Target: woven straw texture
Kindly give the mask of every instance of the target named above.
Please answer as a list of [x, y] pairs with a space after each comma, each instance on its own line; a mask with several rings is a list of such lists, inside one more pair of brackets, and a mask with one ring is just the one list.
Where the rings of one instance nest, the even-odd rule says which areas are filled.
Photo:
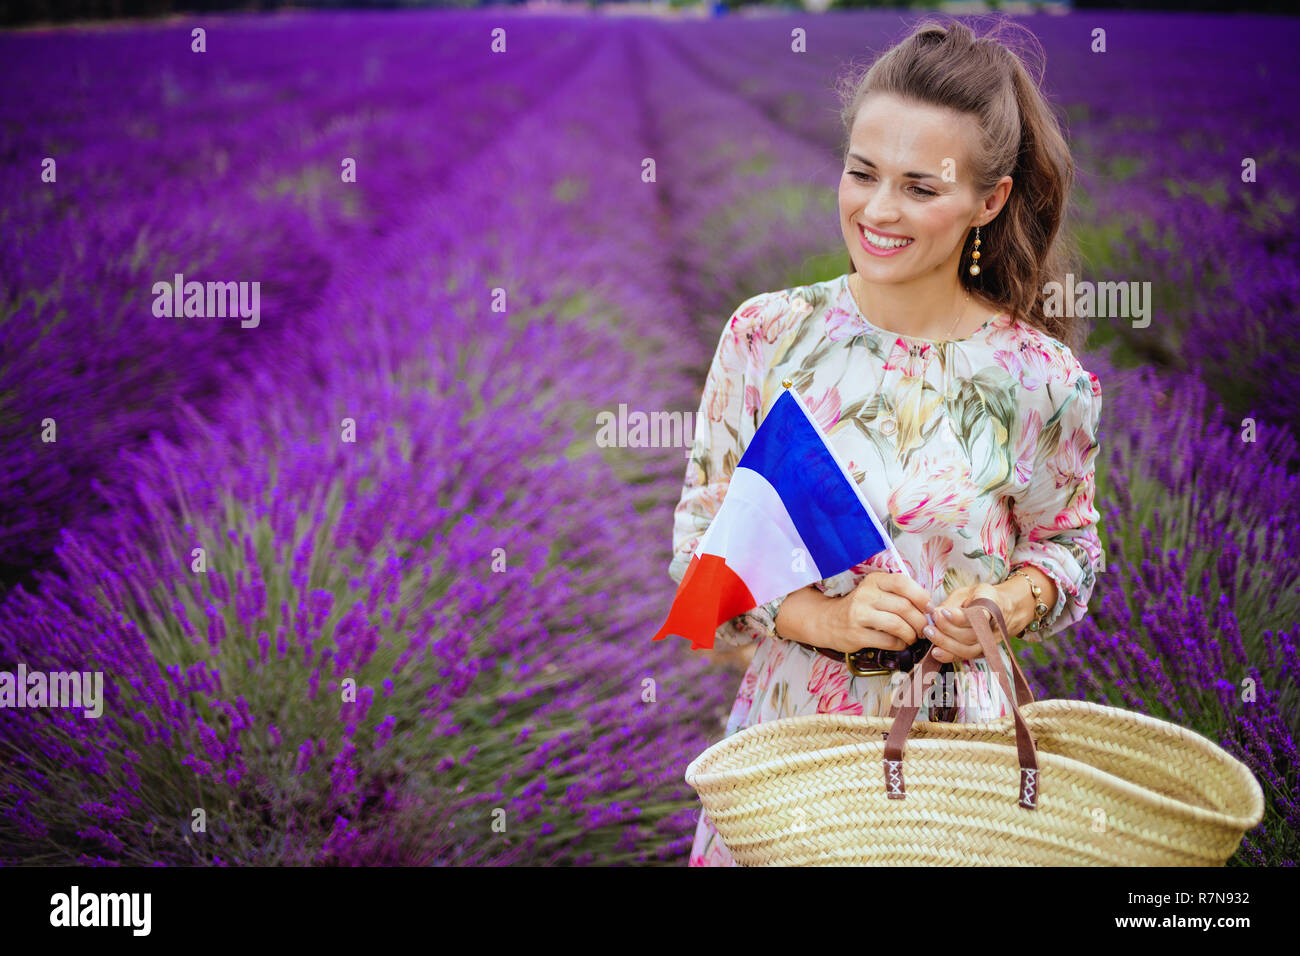
[[887, 798], [883, 749], [893, 718], [827, 714], [795, 717], [747, 727], [709, 747], [688, 766], [685, 779], [696, 791], [724, 843], [739, 865], [1098, 865], [1221, 866], [1236, 850], [1244, 833], [1263, 819], [1264, 794], [1247, 767], [1205, 737], [1175, 724], [1135, 712], [1084, 701], [1053, 699], [1027, 703], [1019, 709], [1038, 745], [1038, 808], [1029, 811], [1018, 805], [1019, 768], [1013, 715], [970, 725], [917, 720], [912, 726], [904, 748], [905, 799]]

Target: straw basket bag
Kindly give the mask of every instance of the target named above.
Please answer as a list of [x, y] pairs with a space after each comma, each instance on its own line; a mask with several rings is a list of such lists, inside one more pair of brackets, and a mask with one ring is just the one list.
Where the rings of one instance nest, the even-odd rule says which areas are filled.
[[1246, 765], [1192, 730], [1142, 714], [1084, 701], [1061, 699], [1035, 701], [1013, 654], [1014, 697], [991, 624], [1007, 635], [1000, 608], [987, 598], [973, 598], [963, 606], [988, 612], [967, 614], [1014, 713], [974, 725], [914, 720], [925, 698], [916, 693], [940, 667], [930, 650], [901, 686], [887, 717], [823, 714], [782, 719], [746, 727], [705, 750], [687, 767], [685, 779], [696, 791], [719, 836], [739, 865], [1222, 865], [1264, 814], [1263, 792]]

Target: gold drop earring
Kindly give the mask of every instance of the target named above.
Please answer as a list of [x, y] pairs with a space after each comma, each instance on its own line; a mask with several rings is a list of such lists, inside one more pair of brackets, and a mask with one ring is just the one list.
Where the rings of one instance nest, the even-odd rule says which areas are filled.
[[979, 235], [979, 227], [977, 224], [976, 231], [976, 237], [974, 241], [974, 249], [972, 252], [972, 262], [969, 268], [969, 274], [974, 277], [980, 273], [980, 268], [978, 261], [981, 256], [979, 249], [981, 242]]

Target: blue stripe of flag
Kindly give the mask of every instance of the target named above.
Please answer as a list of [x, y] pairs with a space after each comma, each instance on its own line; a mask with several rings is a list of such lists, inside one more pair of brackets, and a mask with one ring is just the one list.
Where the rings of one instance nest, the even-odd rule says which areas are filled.
[[749, 443], [737, 466], [758, 472], [774, 487], [808, 549], [809, 557], [825, 578], [844, 571], [888, 548], [889, 544], [881, 535], [861, 499], [814, 426], [789, 390], [783, 390]]

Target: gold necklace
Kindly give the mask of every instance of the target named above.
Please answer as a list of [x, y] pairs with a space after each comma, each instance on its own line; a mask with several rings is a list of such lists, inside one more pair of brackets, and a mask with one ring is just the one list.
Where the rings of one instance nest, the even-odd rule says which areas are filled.
[[[953, 324], [950, 328], [947, 334], [947, 338], [950, 339], [961, 317], [959, 313]], [[969, 292], [965, 292], [965, 297], [968, 304], [971, 298]]]
[[[957, 315], [945, 339], [937, 340], [928, 339], [917, 336], [913, 336], [884, 329], [882, 331], [907, 338], [926, 342], [933, 345], [943, 344], [951, 340], [952, 333], [959, 323], [962, 316], [959, 310]], [[856, 271], [850, 275], [849, 280], [850, 292], [859, 311], [865, 318], [865, 310], [861, 308], [859, 296], [852, 286], [852, 278], [860, 276]], [[963, 290], [967, 303], [972, 301], [969, 291]]]

